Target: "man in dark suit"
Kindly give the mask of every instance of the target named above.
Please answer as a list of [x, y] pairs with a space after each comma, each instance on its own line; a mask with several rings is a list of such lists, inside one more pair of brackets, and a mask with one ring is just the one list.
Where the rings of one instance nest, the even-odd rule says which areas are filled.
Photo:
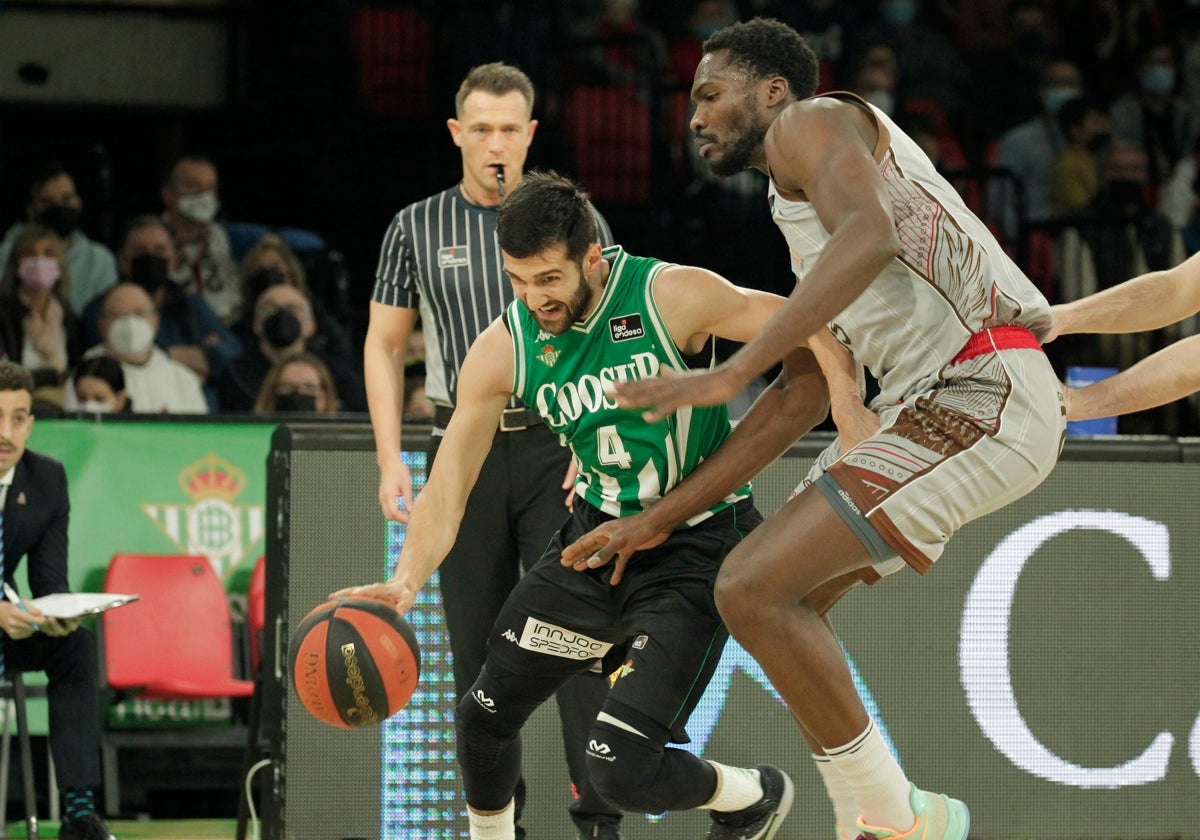
[[[63, 797], [63, 821], [58, 837], [67, 840], [112, 840], [106, 824], [95, 810], [95, 790], [100, 784], [98, 703], [95, 641], [91, 630], [80, 627], [79, 619], [51, 619], [33, 605], [2, 598], [0, 602], [0, 654], [0, 667], [13, 671], [43, 670], [48, 676], [49, 741]], [[34, 597], [69, 591], [67, 568], [69, 501], [65, 470], [59, 462], [25, 448], [33, 425], [32, 404], [33, 378], [25, 368], [9, 360], [0, 360], [0, 549], [4, 585], [14, 587], [14, 574], [22, 558], [28, 558], [28, 581]]]

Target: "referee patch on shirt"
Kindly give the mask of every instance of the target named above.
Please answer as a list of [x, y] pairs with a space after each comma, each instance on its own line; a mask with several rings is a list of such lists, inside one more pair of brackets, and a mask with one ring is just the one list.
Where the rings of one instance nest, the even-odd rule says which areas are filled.
[[459, 246], [443, 247], [438, 250], [438, 262], [439, 268], [444, 269], [463, 267], [469, 265], [469, 259], [468, 252], [465, 246]]
[[617, 342], [639, 338], [645, 334], [640, 313], [632, 314], [614, 317], [609, 320], [610, 333], [613, 341]]

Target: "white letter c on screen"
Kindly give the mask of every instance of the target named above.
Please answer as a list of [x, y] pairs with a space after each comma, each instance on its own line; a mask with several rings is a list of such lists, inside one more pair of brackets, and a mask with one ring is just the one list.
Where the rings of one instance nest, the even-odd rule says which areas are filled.
[[1021, 716], [1009, 673], [1008, 641], [1010, 614], [1017, 582], [1029, 557], [1049, 538], [1075, 528], [1108, 531], [1128, 541], [1138, 550], [1157, 580], [1165, 580], [1170, 574], [1169, 533], [1164, 524], [1116, 511], [1063, 511], [1037, 518], [1008, 535], [983, 562], [964, 604], [959, 653], [960, 675], [970, 709], [987, 738], [1017, 767], [1052, 782], [1082, 788], [1112, 788], [1156, 782], [1165, 776], [1174, 738], [1169, 732], [1160, 732], [1140, 756], [1113, 767], [1095, 768], [1081, 767], [1056, 755], [1040, 743]]

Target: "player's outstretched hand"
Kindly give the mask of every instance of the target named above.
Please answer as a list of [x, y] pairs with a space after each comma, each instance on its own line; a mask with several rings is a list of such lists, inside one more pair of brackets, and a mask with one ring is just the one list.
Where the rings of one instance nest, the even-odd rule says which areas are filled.
[[665, 368], [663, 375], [655, 378], [629, 381], [614, 384], [613, 391], [619, 405], [624, 408], [643, 409], [642, 416], [646, 422], [657, 422], [685, 404], [703, 406], [725, 404], [736, 395], [740, 387], [727, 373], [720, 369], [709, 371], [693, 371], [677, 373]]
[[402, 615], [406, 614], [411, 608], [415, 600], [417, 590], [400, 581], [391, 580], [385, 582], [349, 587], [331, 593], [329, 599], [350, 598], [363, 598], [379, 600], [392, 606]]
[[670, 534], [657, 529], [644, 513], [608, 521], [589, 532], [564, 549], [561, 563], [578, 571], [600, 568], [610, 562], [614, 562], [614, 572], [610, 580], [611, 585], [618, 585], [627, 565], [637, 551], [650, 549], [664, 542]]

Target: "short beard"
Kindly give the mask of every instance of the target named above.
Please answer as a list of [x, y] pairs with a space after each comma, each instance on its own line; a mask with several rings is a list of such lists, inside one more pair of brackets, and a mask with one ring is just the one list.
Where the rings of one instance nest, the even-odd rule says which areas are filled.
[[535, 315], [535, 319], [543, 330], [555, 335], [563, 334], [582, 319], [583, 315], [591, 304], [593, 297], [593, 290], [581, 272], [580, 278], [581, 282], [579, 289], [565, 307], [565, 318], [558, 324], [547, 326]]
[[710, 162], [711, 171], [716, 175], [723, 178], [732, 176], [752, 167], [754, 159], [760, 152], [770, 123], [762, 118], [757, 112], [748, 109], [741, 132], [718, 159]]

